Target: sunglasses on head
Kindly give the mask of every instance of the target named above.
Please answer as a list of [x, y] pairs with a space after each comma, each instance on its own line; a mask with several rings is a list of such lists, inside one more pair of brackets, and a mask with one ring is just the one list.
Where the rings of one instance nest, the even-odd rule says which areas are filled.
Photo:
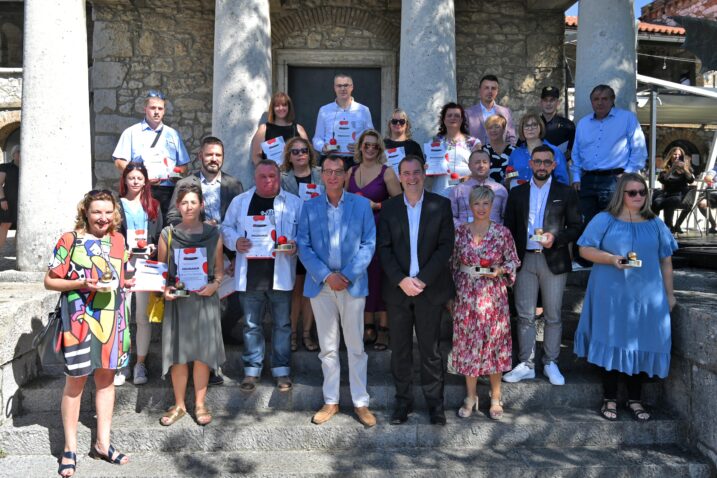
[[294, 148], [290, 149], [290, 154], [295, 155], [308, 154], [309, 151], [308, 148]]
[[164, 94], [159, 91], [155, 90], [149, 90], [146, 96], [146, 98], [158, 98], [162, 100], [166, 100]]
[[390, 121], [392, 125], [400, 125], [402, 126], [406, 124], [406, 120], [404, 119], [391, 119]]
[[646, 189], [641, 189], [639, 190], [625, 190], [625, 194], [632, 198], [636, 197], [638, 194], [642, 197], [644, 197], [648, 194]]

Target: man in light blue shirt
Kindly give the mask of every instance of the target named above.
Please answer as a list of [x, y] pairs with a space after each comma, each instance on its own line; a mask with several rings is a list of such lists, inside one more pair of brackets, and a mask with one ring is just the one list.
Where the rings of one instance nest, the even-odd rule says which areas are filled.
[[583, 117], [578, 123], [572, 153], [572, 164], [571, 169], [573, 186], [579, 193], [581, 209], [585, 226], [599, 212], [606, 208], [615, 189], [617, 181], [623, 172], [637, 172], [644, 168], [647, 157], [647, 149], [644, 135], [635, 114], [615, 107], [615, 92], [609, 85], [598, 85], [592, 90], [590, 97], [594, 114]]

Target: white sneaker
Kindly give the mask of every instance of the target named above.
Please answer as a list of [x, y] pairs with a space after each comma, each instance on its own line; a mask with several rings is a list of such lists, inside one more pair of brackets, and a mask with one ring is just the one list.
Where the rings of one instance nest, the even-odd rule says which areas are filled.
[[565, 380], [558, 367], [555, 362], [550, 362], [549, 364], [545, 365], [543, 369], [543, 373], [549, 380], [552, 385], [556, 385], [560, 386], [565, 384]]
[[136, 363], [134, 367], [133, 374], [133, 381], [134, 385], [141, 385], [146, 384], [148, 380], [146, 366], [142, 363]]
[[114, 380], [114, 386], [118, 387], [124, 385], [126, 378], [124, 374], [119, 370], [115, 373]]
[[519, 382], [524, 379], [535, 379], [535, 370], [529, 367], [524, 361], [519, 364], [513, 370], [503, 376], [503, 381], [510, 383], [515, 383]]

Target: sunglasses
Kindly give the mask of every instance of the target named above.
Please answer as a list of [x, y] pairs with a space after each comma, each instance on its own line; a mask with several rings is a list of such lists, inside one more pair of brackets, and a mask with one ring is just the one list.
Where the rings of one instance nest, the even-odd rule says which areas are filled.
[[392, 125], [400, 125], [402, 126], [406, 124], [406, 120], [404, 119], [391, 119], [390, 121]]
[[157, 90], [149, 90], [146, 96], [146, 98], [158, 98], [162, 100], [166, 100], [164, 94]]
[[642, 197], [644, 197], [648, 194], [646, 189], [642, 189], [640, 190], [627, 190], [623, 191], [630, 197], [633, 198], [637, 196], [638, 194]]
[[379, 145], [376, 143], [364, 143], [363, 145], [364, 149], [370, 150], [373, 149], [377, 150], [379, 149]]
[[289, 150], [292, 155], [299, 155], [308, 154], [309, 151], [308, 148], [293, 148]]

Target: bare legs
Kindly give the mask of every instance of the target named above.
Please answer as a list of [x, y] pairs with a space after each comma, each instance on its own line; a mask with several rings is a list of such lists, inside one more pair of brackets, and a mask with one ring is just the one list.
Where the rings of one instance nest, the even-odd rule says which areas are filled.
[[[187, 410], [185, 399], [188, 380], [189, 369], [187, 364], [173, 364], [170, 370], [175, 401], [175, 406], [183, 410]], [[195, 396], [195, 407], [203, 407], [205, 403], [210, 370], [206, 364], [198, 361], [193, 361], [193, 377]]]

